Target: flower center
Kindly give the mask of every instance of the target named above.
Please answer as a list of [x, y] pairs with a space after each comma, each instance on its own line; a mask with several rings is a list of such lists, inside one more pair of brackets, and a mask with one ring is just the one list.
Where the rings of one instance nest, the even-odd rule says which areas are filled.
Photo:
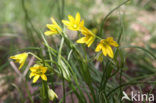
[[105, 46], [109, 45], [110, 44], [106, 41], [104, 41], [103, 44]]
[[37, 74], [41, 75], [42, 74], [42, 70], [41, 69], [37, 69], [36, 71], [36, 75]]
[[77, 28], [77, 25], [75, 24], [74, 23], [73, 28]]

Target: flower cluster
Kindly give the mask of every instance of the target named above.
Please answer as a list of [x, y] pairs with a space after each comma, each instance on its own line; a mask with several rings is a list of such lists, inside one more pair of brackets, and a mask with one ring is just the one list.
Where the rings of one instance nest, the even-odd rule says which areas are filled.
[[[31, 72], [29, 76], [31, 79], [33, 76], [33, 83], [36, 83], [39, 78], [41, 77], [42, 80], [47, 81], [47, 77], [45, 73], [47, 72], [48, 68], [44, 66], [41, 64], [36, 64], [32, 67], [30, 67], [30, 70]], [[29, 53], [23, 52], [25, 53], [17, 54], [15, 55], [10, 57], [10, 59], [14, 59], [16, 63], [19, 63], [20, 64], [19, 69], [21, 69], [25, 63], [27, 58], [28, 58], [28, 55], [33, 53]], [[50, 96], [50, 100], [53, 100], [54, 98], [58, 98], [57, 94], [52, 90], [50, 88], [48, 91], [48, 95]]]
[[[101, 40], [99, 44], [97, 46], [95, 50], [95, 52], [99, 52], [102, 51], [103, 55], [106, 56], [108, 55], [110, 58], [114, 58], [114, 54], [112, 48], [112, 46], [117, 47], [119, 46], [117, 42], [112, 39], [114, 38], [110, 37], [109, 37], [105, 39], [103, 39], [94, 34], [91, 30], [87, 29], [84, 25], [84, 20], [81, 20], [81, 17], [79, 13], [77, 13], [75, 17], [76, 18], [72, 17], [74, 16], [68, 15], [68, 19], [70, 20], [62, 20], [62, 23], [70, 30], [76, 31], [80, 31], [83, 36], [84, 37], [82, 37], [75, 42], [79, 43], [83, 43], [87, 45], [89, 48], [92, 45], [96, 38], [100, 39]], [[45, 35], [49, 35], [58, 34], [63, 32], [61, 28], [58, 25], [54, 19], [52, 17], [52, 22], [51, 27], [49, 23], [47, 26], [50, 30], [50, 31], [45, 32]]]
[[[62, 22], [69, 30], [76, 31], [80, 32], [82, 35], [83, 36], [76, 41], [78, 43], [85, 44], [89, 47], [94, 43], [95, 39], [100, 39], [100, 43], [97, 46], [95, 50], [95, 52], [100, 52], [102, 51], [99, 56], [99, 59], [102, 60], [101, 58], [103, 58], [102, 53], [105, 57], [106, 56], [108, 55], [110, 58], [114, 58], [114, 54], [112, 49], [112, 45], [113, 47], [117, 47], [119, 46], [117, 42], [112, 39], [114, 38], [110, 37], [103, 39], [99, 37], [93, 32], [87, 28], [86, 28], [84, 24], [84, 20], [81, 20], [81, 17], [79, 13], [77, 13], [75, 17], [68, 15], [68, 19], [70, 20], [62, 20]], [[48, 77], [47, 79], [46, 72], [48, 71], [48, 67], [45, 66], [47, 66], [40, 64], [37, 63], [33, 65], [35, 66], [30, 67], [30, 76], [29, 74], [30, 80], [33, 76], [33, 83], [36, 83], [40, 77], [43, 81], [47, 81]], [[52, 19], [51, 17], [52, 24], [47, 24], [47, 26], [49, 30], [44, 33], [47, 36], [59, 34], [63, 35], [65, 34], [61, 27], [58, 24], [53, 17]], [[14, 59], [16, 63], [19, 63], [19, 69], [21, 69], [24, 65], [30, 53], [32, 55], [41, 61], [41, 59], [34, 54], [30, 52], [23, 52], [25, 53], [18, 54], [10, 57], [10, 59]], [[53, 98], [58, 98], [57, 94], [51, 89], [48, 86], [48, 97], [51, 100], [55, 99]], [[64, 67], [64, 64], [62, 60], [61, 63]]]
[[[40, 64], [36, 64], [32, 67], [30, 67], [30, 70], [31, 72], [29, 77], [32, 78], [34, 75], [33, 82], [34, 83], [36, 83], [40, 76], [42, 79], [42, 80], [47, 81], [47, 78], [45, 74], [47, 70], [47, 67], [45, 67]], [[19, 63], [20, 64], [19, 68], [20, 70], [23, 66], [27, 58], [30, 53], [23, 52], [25, 53], [17, 54], [15, 55], [10, 57], [10, 59], [14, 59], [16, 63]]]

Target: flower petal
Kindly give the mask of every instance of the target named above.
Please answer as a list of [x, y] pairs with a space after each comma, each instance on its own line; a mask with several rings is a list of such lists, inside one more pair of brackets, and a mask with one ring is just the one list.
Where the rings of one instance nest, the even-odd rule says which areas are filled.
[[92, 38], [90, 42], [88, 43], [88, 47], [90, 47], [94, 41], [95, 39], [96, 38]]
[[42, 73], [46, 73], [47, 69], [47, 67], [41, 67], [42, 69]]
[[107, 37], [106, 41], [107, 40], [109, 42], [114, 41], [113, 38], [114, 37]]
[[108, 37], [106, 40], [109, 44], [115, 47], [118, 47], [119, 46], [117, 42], [113, 40], [113, 37]]
[[83, 19], [80, 23], [80, 27], [83, 27], [84, 25], [84, 21]]
[[86, 41], [87, 46], [90, 42], [91, 40], [92, 42], [93, 37], [92, 36], [87, 38], [89, 39]]
[[83, 37], [81, 38], [75, 42], [79, 43], [83, 43], [87, 42], [88, 38], [87, 37]]
[[70, 26], [70, 22], [66, 20], [62, 20], [62, 23], [67, 26]]
[[20, 70], [23, 66], [25, 64], [23, 63], [25, 62], [22, 62], [19, 67]]
[[42, 74], [41, 77], [43, 80], [47, 81], [47, 78], [45, 74]]
[[80, 18], [80, 13], [78, 11], [75, 18], [76, 25], [77, 23], [79, 25], [81, 17]]
[[35, 73], [31, 72], [29, 76], [29, 78], [33, 78], [31, 77], [35, 76]]
[[55, 28], [53, 27], [57, 27], [56, 26], [52, 24], [48, 24], [46, 25], [51, 31], [55, 31]]
[[51, 31], [47, 31], [43, 33], [47, 36], [51, 35], [55, 35], [56, 33]]
[[10, 56], [10, 59], [17, 59], [16, 56]]
[[107, 47], [106, 49], [103, 45], [102, 48], [102, 52], [104, 56], [107, 56]]
[[96, 48], [95, 51], [95, 52], [99, 52], [102, 48], [103, 45], [100, 43], [99, 43]]
[[54, 25], [58, 25], [54, 18], [52, 17], [51, 16], [51, 20]]
[[38, 67], [33, 66], [35, 67], [30, 67], [30, 71], [32, 72], [36, 72], [37, 68]]
[[112, 48], [108, 45], [106, 48], [107, 52], [109, 57], [113, 58], [114, 56]]
[[36, 83], [40, 76], [41, 75], [35, 75], [33, 79], [33, 83]]
[[109, 44], [115, 47], [118, 47], [120, 45], [115, 41], [114, 41]]
[[68, 18], [71, 23], [74, 23], [75, 20], [74, 20], [73, 16], [69, 15], [68, 14]]

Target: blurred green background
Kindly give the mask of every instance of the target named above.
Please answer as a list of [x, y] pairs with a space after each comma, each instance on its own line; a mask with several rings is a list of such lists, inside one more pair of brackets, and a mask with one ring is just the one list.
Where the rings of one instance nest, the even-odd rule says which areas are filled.
[[[20, 95], [11, 84], [16, 82], [18, 76], [11, 67], [9, 62], [8, 57], [16, 52], [21, 49], [31, 47], [35, 47], [40, 46], [41, 40], [40, 33], [45, 31], [47, 22], [51, 24], [50, 17], [54, 17], [61, 25], [61, 19], [62, 0], [0, 0], [0, 102], [9, 103], [15, 103], [19, 100], [17, 96], [16, 99], [14, 94]], [[123, 36], [121, 42], [121, 47], [133, 46], [137, 46], [145, 48], [150, 51], [154, 54], [156, 54], [156, 0], [130, 0], [130, 1], [115, 11], [109, 18], [104, 25], [102, 37], [112, 36], [116, 38], [121, 30], [121, 24], [124, 28], [123, 32]], [[85, 21], [85, 24], [89, 29], [96, 30], [98, 35], [99, 30], [102, 20], [108, 13], [111, 10], [125, 0], [65, 0], [64, 13], [64, 19], [67, 19], [67, 15], [71, 14], [75, 16], [76, 12], [80, 12], [81, 16]], [[127, 57], [126, 62], [125, 74], [124, 75], [128, 78], [132, 78], [136, 76], [147, 74], [151, 74], [152, 77], [146, 79], [154, 79], [156, 75], [153, 75], [156, 71], [156, 60], [151, 57], [144, 52], [140, 50], [133, 48], [125, 48], [124, 55]], [[156, 86], [148, 84], [147, 87], [151, 88]], [[19, 86], [22, 88], [22, 85]], [[142, 86], [145, 87], [145, 85]]]

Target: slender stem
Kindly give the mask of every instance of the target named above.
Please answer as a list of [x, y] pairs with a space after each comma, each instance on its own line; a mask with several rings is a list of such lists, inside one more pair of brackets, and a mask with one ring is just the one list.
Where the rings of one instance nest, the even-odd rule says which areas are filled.
[[64, 18], [65, 12], [65, 0], [62, 0], [62, 20]]
[[[122, 73], [123, 71], [121, 67], [120, 70], [120, 79], [119, 84], [122, 85]], [[120, 98], [123, 98], [122, 97], [122, 86], [120, 89]], [[122, 100], [120, 99], [120, 103], [122, 103]]]
[[102, 35], [103, 25], [104, 27], [105, 22], [110, 15], [117, 9], [121, 7], [123, 5], [129, 1], [130, 0], [127, 0], [125, 1], [110, 11], [105, 17], [102, 21], [102, 23], [100, 29], [100, 35]]
[[46, 83], [43, 79], [42, 81], [42, 87], [41, 92], [42, 94], [41, 95], [43, 103], [49, 103], [48, 93], [48, 89], [47, 82]]
[[[22, 0], [22, 8], [25, 14], [25, 25], [26, 29], [30, 31], [31, 33], [30, 35], [32, 40], [35, 41], [34, 36], [32, 33], [32, 31], [34, 31], [37, 35], [40, 40], [41, 40], [40, 34], [39, 33], [35, 27], [34, 26], [32, 22], [30, 16], [29, 18], [27, 7], [26, 9], [25, 2], [27, 0]], [[31, 27], [30, 28], [28, 24], [30, 24]], [[31, 31], [31, 29], [32, 29], [32, 30]], [[34, 43], [34, 42], [33, 41], [33, 43]]]
[[63, 83], [62, 81], [63, 87], [63, 99], [64, 103], [66, 103], [66, 92], [65, 85], [65, 81], [63, 76], [63, 72], [62, 75]]
[[[65, 82], [64, 78], [63, 71], [64, 70], [60, 69], [61, 71], [63, 82], [62, 80], [63, 90], [63, 100], [64, 102], [62, 103], [66, 103], [66, 95], [65, 86]], [[59, 64], [62, 60], [61, 59], [61, 54], [64, 42], [64, 37], [62, 37], [60, 46], [58, 56], [58, 62]]]
[[97, 38], [101, 40], [102, 38], [96, 35], [96, 39]]
[[31, 52], [28, 52], [28, 54], [30, 54], [40, 61], [42, 61], [42, 59], [38, 57], [38, 56]]
[[[110, 62], [109, 60], [106, 64], [105, 69], [104, 67], [103, 73], [100, 84], [100, 91], [103, 86], [103, 80], [104, 82], [104, 89], [106, 84], [107, 78], [107, 76], [105, 80], [104, 81], [104, 76], [106, 76], [107, 68], [110, 64]], [[104, 63], [104, 62], [103, 61], [103, 63]]]

